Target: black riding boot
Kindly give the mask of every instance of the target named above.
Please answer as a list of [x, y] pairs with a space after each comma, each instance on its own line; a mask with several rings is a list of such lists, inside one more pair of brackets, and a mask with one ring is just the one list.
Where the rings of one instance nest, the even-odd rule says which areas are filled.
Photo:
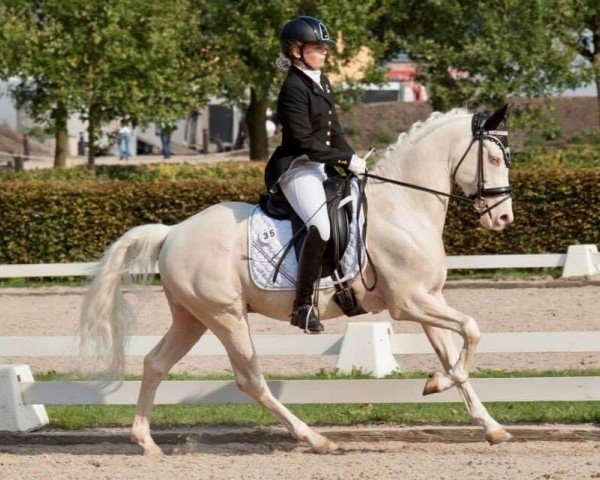
[[320, 321], [315, 308], [313, 308], [312, 299], [314, 289], [314, 285], [318, 278], [320, 270], [323, 255], [327, 242], [322, 240], [318, 229], [314, 226], [310, 226], [303, 245], [299, 261], [298, 274], [298, 279], [296, 289], [296, 299], [294, 303], [294, 309], [291, 318], [291, 324], [312, 333], [318, 333], [323, 332], [324, 328]]

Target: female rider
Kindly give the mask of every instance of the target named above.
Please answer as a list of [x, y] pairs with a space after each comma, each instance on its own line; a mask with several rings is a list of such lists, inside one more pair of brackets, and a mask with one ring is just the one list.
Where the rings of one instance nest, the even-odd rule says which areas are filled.
[[276, 65], [289, 73], [281, 88], [278, 99], [277, 114], [282, 127], [282, 141], [268, 162], [265, 173], [266, 187], [272, 192], [280, 189], [298, 216], [307, 224], [307, 234], [300, 255], [295, 300], [290, 323], [312, 333], [319, 333], [324, 329], [312, 304], [314, 284], [318, 279], [322, 259], [326, 244], [330, 236], [330, 228], [323, 182], [330, 175], [337, 175], [334, 166], [342, 167], [358, 174], [365, 172], [365, 161], [356, 155], [345, 139], [336, 115], [330, 82], [320, 71], [325, 64], [328, 47], [334, 44], [324, 24], [314, 17], [302, 16], [285, 23], [280, 34], [281, 52]]

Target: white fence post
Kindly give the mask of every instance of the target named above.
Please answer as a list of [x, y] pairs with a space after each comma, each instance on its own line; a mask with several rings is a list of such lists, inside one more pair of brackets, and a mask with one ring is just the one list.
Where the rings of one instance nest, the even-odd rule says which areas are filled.
[[359, 368], [364, 372], [371, 372], [375, 378], [380, 378], [400, 369], [392, 353], [390, 337], [393, 333], [390, 322], [352, 322], [347, 324], [346, 330], [337, 363], [337, 368], [343, 373], [349, 373], [355, 368]]
[[41, 427], [49, 423], [49, 420], [44, 405], [24, 405], [19, 384], [22, 382], [34, 382], [34, 378], [28, 365], [0, 365], [0, 431], [30, 431]]
[[569, 277], [600, 274], [600, 255], [597, 246], [592, 244], [586, 244], [584, 245], [572, 245], [568, 247], [566, 259], [562, 275], [563, 278]]

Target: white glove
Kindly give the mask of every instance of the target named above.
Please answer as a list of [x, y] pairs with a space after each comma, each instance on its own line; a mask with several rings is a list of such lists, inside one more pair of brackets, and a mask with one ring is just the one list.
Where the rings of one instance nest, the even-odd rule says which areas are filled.
[[349, 170], [357, 175], [365, 173], [366, 169], [366, 161], [362, 158], [360, 157], [355, 154], [353, 154], [353, 155], [348, 166], [348, 170]]

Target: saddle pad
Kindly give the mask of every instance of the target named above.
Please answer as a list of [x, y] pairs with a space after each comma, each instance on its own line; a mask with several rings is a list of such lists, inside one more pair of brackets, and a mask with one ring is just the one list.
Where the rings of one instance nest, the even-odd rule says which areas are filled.
[[[249, 266], [252, 280], [258, 288], [266, 290], [294, 290], [296, 286], [298, 265], [294, 249], [290, 249], [285, 258], [280, 269], [275, 283], [272, 282], [275, 269], [286, 246], [293, 236], [291, 222], [287, 220], [277, 220], [266, 215], [258, 205], [252, 211], [248, 224]], [[350, 233], [348, 246], [345, 251], [340, 262], [344, 277], [335, 280], [331, 277], [322, 278], [319, 285], [319, 289], [330, 288], [336, 284], [351, 280], [359, 274], [359, 268], [357, 254], [357, 237], [358, 232], [355, 212], [349, 226]], [[353, 212], [357, 211], [359, 192], [357, 182], [353, 182], [351, 189], [352, 195]], [[362, 233], [364, 226], [364, 219], [362, 209], [359, 220]], [[365, 255], [363, 247], [362, 258], [362, 265], [365, 266]]]

